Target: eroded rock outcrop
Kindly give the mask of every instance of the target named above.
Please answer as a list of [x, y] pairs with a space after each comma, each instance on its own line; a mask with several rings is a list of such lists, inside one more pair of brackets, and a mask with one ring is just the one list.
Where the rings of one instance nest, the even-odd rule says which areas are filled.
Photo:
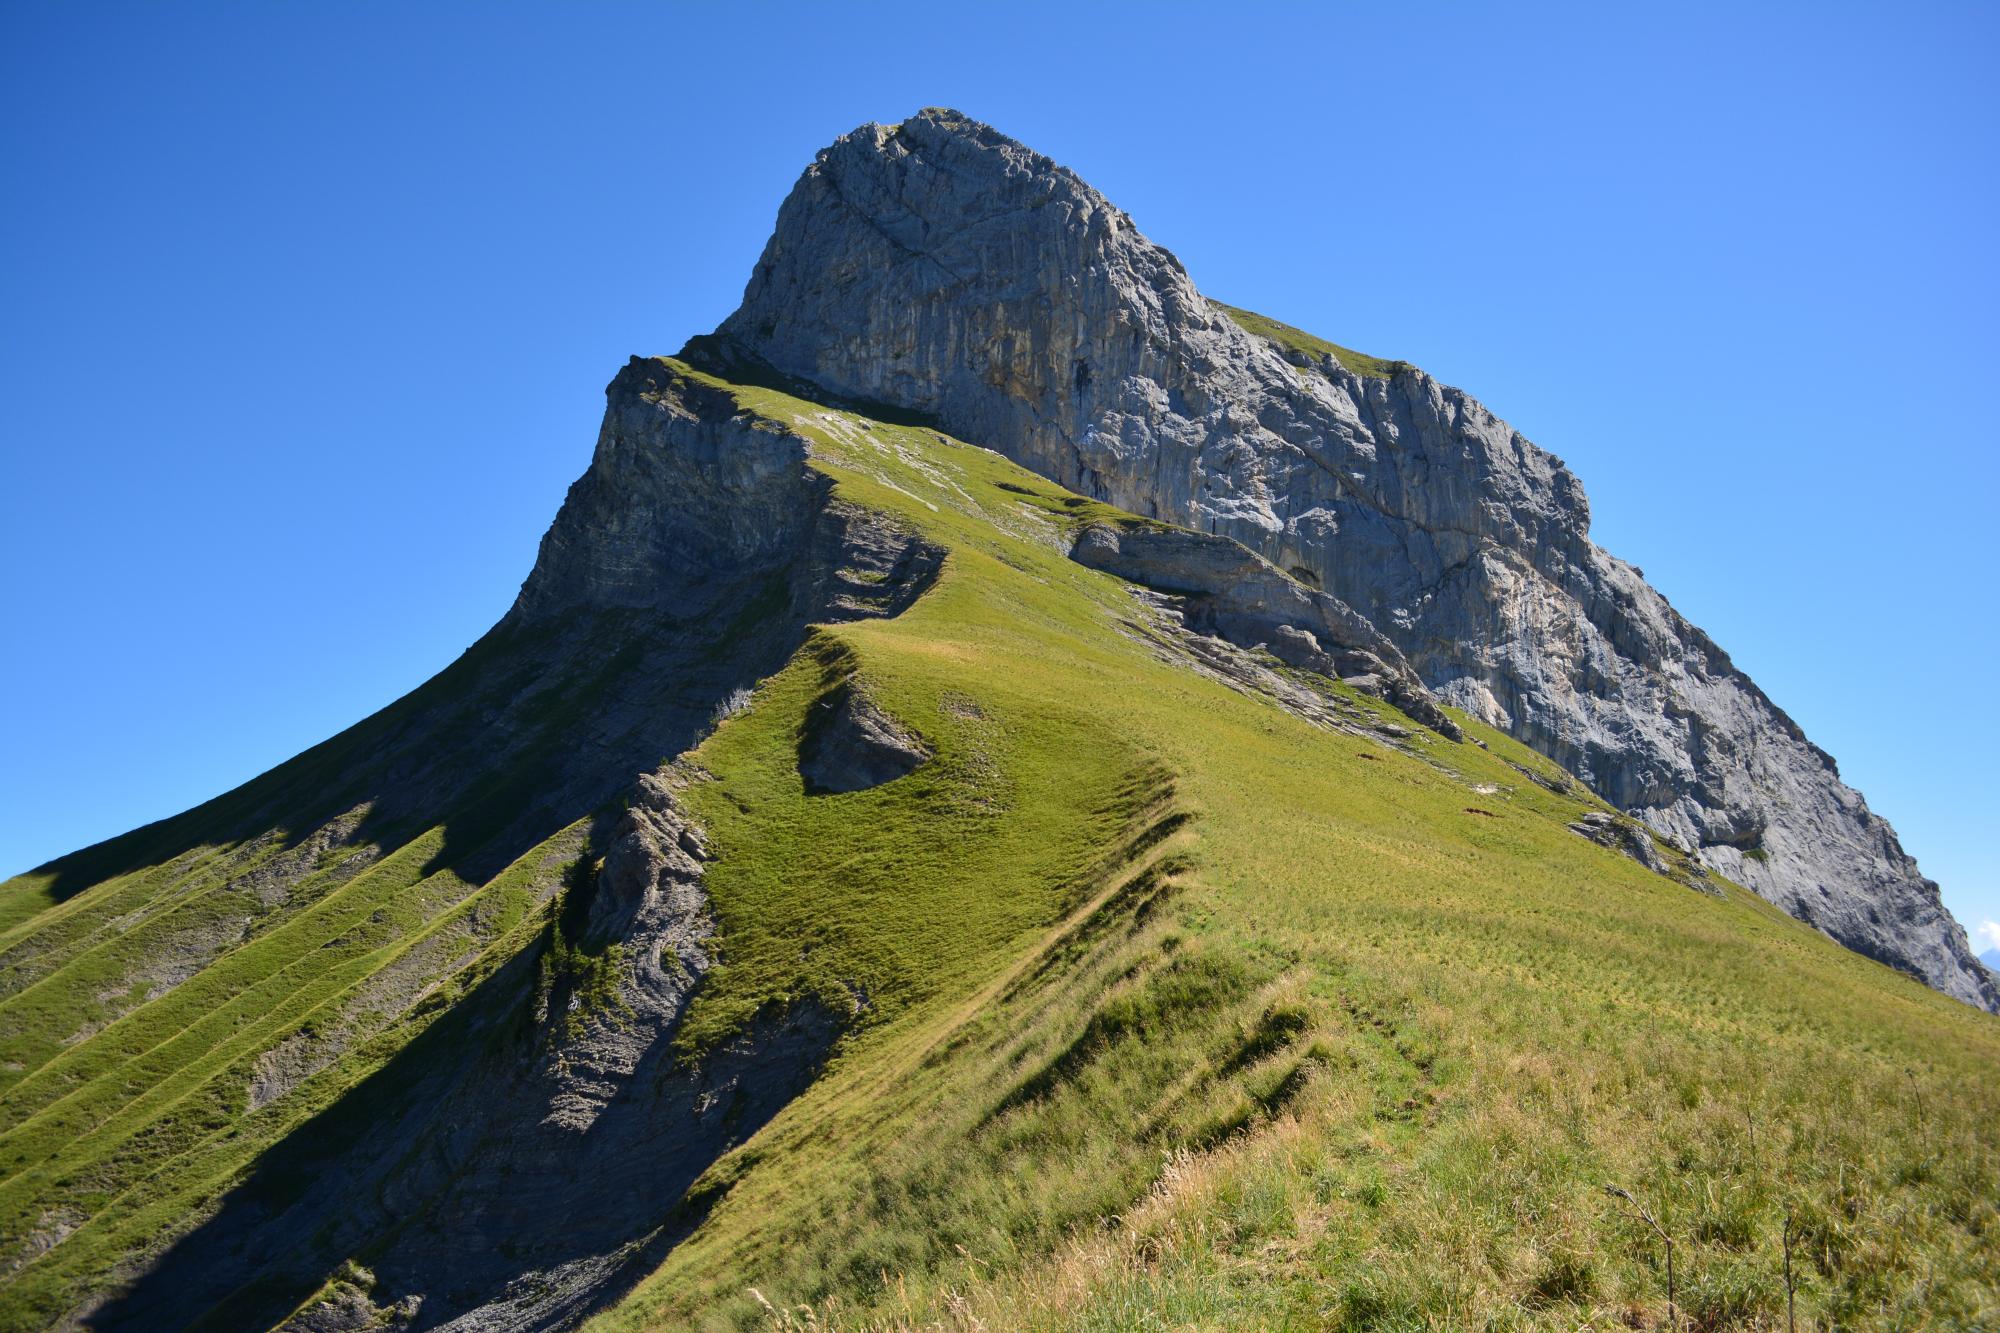
[[890, 717], [850, 682], [843, 684], [815, 703], [809, 714], [799, 748], [799, 766], [808, 794], [835, 794], [867, 790], [914, 772], [932, 756], [924, 742]]
[[[1656, 841], [1656, 835], [1636, 823], [1601, 810], [1587, 812], [1568, 826], [1571, 831], [1608, 849], [1620, 852], [1653, 871], [1702, 892], [1719, 893], [1718, 886], [1709, 882], [1699, 869], [1679, 866], [1664, 853]], [[1686, 851], [1677, 849], [1684, 857]]]
[[2000, 1011], [2000, 991], [1896, 837], [1793, 722], [1630, 567], [1590, 542], [1584, 488], [1565, 467], [1466, 395], [1413, 368], [1298, 356], [1248, 331], [1198, 292], [1176, 257], [1139, 234], [1128, 215], [1052, 160], [953, 112], [930, 109], [897, 126], [866, 125], [823, 151], [794, 187], [737, 310], [712, 341], [841, 397], [925, 415], [1058, 481], [1135, 513], [1234, 538], [1352, 608], [1393, 641], [1430, 690], [1550, 755], [1609, 800], [1832, 937], [1969, 1002]]
[[1392, 642], [1338, 599], [1301, 585], [1235, 541], [1174, 527], [1093, 524], [1080, 533], [1070, 555], [1080, 563], [1186, 599], [1185, 612], [1190, 626], [1243, 646], [1262, 646], [1288, 665], [1341, 679], [1386, 700], [1423, 724], [1456, 741], [1463, 732], [1438, 705]]

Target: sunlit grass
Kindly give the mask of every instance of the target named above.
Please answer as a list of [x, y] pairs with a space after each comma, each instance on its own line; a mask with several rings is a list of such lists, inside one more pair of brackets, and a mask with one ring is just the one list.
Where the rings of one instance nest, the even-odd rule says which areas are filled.
[[1245, 330], [1270, 341], [1296, 357], [1315, 360], [1330, 357], [1350, 373], [1366, 378], [1388, 379], [1409, 366], [1407, 362], [1376, 357], [1336, 344], [1266, 316], [1217, 302], [1210, 302]]
[[[968, 859], [1039, 823], [1038, 792], [1078, 807], [1102, 754], [1143, 755], [1172, 777], [1172, 805], [1194, 817], [1151, 854], [1166, 865], [1139, 894], [1114, 893], [1091, 922], [985, 952], [985, 990], [952, 1003], [983, 970], [976, 956], [939, 958], [952, 982], [851, 1042], [829, 1075], [716, 1175], [730, 1187], [705, 1227], [603, 1327], [718, 1326], [777, 1319], [916, 1327], [1571, 1326], [1664, 1320], [1663, 1250], [1606, 1184], [1631, 1190], [1675, 1236], [1678, 1310], [1701, 1328], [1773, 1322], [1785, 1305], [1780, 1235], [1791, 1216], [1799, 1308], [1850, 1326], [1989, 1318], [1994, 1300], [1998, 1024], [1833, 944], [1732, 886], [1704, 896], [1577, 838], [1565, 825], [1591, 803], [1529, 782], [1508, 761], [1548, 770], [1545, 761], [1470, 721], [1465, 745], [1421, 734], [1412, 755], [1321, 729], [1157, 659], [1114, 625], [1129, 605], [1115, 581], [1078, 570], [1035, 536], [1073, 510], [1049, 484], [1012, 478], [993, 456], [879, 424], [866, 434], [821, 431], [822, 464], [851, 496], [890, 508], [955, 550], [942, 586], [898, 622], [842, 630], [877, 696], [951, 747], [939, 699], [971, 698], [999, 741], [987, 753], [1020, 818], [942, 828]], [[781, 687], [695, 757], [716, 774], [714, 810], [740, 782], [776, 783], [783, 730], [801, 703]], [[873, 818], [815, 826], [816, 856], [868, 866], [890, 834]], [[907, 778], [877, 809], [923, 838], [929, 790]], [[779, 878], [797, 848], [745, 839], [735, 854]], [[764, 394], [759, 408], [813, 424], [826, 414]], [[725, 914], [737, 879], [712, 881]], [[1018, 892], [1004, 870], [987, 891]]]

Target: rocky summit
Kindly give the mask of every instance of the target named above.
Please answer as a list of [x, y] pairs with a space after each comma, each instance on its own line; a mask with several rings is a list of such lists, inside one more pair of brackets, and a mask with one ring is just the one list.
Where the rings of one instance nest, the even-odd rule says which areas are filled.
[[896, 126], [866, 125], [823, 151], [792, 190], [739, 307], [718, 332], [732, 346], [836, 395], [925, 414], [956, 435], [984, 442], [1051, 479], [1134, 513], [1238, 540], [1309, 587], [1338, 597], [1392, 641], [1439, 698], [1519, 738], [1710, 866], [1855, 949], [1987, 1010], [2000, 1010], [2000, 991], [1895, 835], [1792, 720], [1630, 566], [1589, 541], [1589, 506], [1578, 478], [1471, 397], [1406, 364], [1361, 356], [1205, 299], [1179, 261], [1076, 175], [998, 132], [949, 110], [929, 109]]
[[197, 808], [56, 860], [0, 886], [0, 1329], [405, 1330], [1785, 1327], [1988, 1327], [2000, 1288], [2000, 986], [1886, 826], [1789, 719], [1630, 567], [1592, 545], [1579, 481], [1458, 389], [1201, 295], [1178, 261], [1073, 174], [982, 124], [939, 109], [836, 140], [793, 189], [735, 315], [673, 356], [635, 356], [611, 378], [601, 430], [508, 615], [434, 679], [342, 733]]

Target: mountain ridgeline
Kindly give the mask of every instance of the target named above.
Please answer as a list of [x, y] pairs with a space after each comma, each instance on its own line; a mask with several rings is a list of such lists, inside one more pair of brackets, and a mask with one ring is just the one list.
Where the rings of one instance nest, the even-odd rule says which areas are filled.
[[838, 1328], [1781, 1326], [1786, 1310], [1843, 1327], [1982, 1326], [2000, 1294], [2000, 987], [1892, 834], [1787, 717], [1628, 566], [1594, 547], [1577, 478], [1454, 388], [1199, 294], [1177, 260], [1069, 171], [953, 111], [843, 136], [797, 182], [736, 314], [671, 357], [634, 357], [609, 383], [603, 427], [510, 612], [457, 661], [405, 698], [233, 792], [0, 885], [0, 1329], [460, 1330]]

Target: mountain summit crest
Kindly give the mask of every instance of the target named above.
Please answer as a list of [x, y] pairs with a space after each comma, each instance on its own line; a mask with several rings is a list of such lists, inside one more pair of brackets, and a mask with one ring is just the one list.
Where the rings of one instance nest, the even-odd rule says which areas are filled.
[[960, 437], [983, 441], [1052, 480], [1134, 513], [1233, 538], [1355, 609], [1392, 640], [1437, 695], [1534, 746], [1666, 838], [1845, 944], [1988, 1010], [2000, 1010], [2000, 989], [1891, 830], [1840, 777], [1832, 759], [1630, 566], [1589, 541], [1589, 504], [1576, 476], [1468, 395], [1406, 365], [1312, 353], [1268, 322], [1206, 300], [1179, 261], [1072, 171], [960, 112], [931, 107], [894, 126], [867, 125], [833, 142], [798, 179], [721, 340], [786, 375], [842, 398], [920, 414]]

